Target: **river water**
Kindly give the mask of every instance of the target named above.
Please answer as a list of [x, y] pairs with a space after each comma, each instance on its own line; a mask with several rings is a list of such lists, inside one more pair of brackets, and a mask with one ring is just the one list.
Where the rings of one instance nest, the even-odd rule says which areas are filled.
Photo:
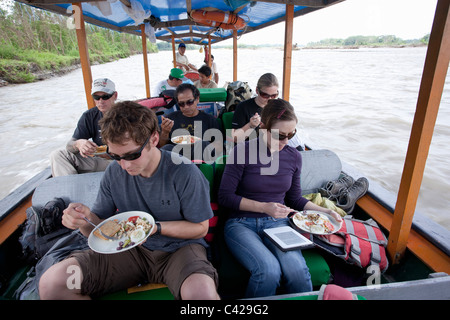
[[[299, 117], [298, 129], [304, 140], [312, 142], [314, 146], [333, 150], [341, 158], [390, 191], [398, 191], [409, 139], [427, 48], [377, 48], [372, 49], [312, 50], [293, 51], [290, 99]], [[79, 118], [86, 109], [86, 105], [81, 69], [66, 75], [35, 83], [8, 86], [0, 88], [0, 198], [4, 197], [27, 180], [49, 165], [49, 155], [52, 150], [63, 146], [71, 136]], [[418, 202], [417, 209], [450, 230], [450, 160], [450, 74], [447, 78]], [[93, 78], [108, 77], [115, 81], [120, 100], [145, 98], [145, 92], [142, 55], [138, 55], [121, 60], [92, 67]], [[266, 72], [273, 72], [281, 82], [283, 51], [276, 49], [240, 49], [238, 55], [238, 79], [249, 83], [254, 90], [259, 76]], [[167, 77], [171, 67], [172, 53], [167, 51], [149, 55], [150, 80], [152, 84]], [[223, 86], [226, 81], [232, 81], [232, 50], [216, 48], [213, 52], [219, 71], [219, 86]], [[191, 62], [200, 67], [204, 54], [193, 50], [185, 52]]]

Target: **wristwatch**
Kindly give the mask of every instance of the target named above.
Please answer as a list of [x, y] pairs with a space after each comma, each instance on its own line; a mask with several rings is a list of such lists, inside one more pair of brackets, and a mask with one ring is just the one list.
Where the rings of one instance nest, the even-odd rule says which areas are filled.
[[155, 231], [154, 235], [160, 235], [161, 233], [161, 224], [158, 222], [155, 223], [157, 230], [156, 228], [156, 233]]

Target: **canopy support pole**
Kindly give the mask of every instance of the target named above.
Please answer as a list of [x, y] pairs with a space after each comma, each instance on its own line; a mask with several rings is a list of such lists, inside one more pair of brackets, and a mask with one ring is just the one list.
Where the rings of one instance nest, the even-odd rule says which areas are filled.
[[212, 64], [211, 57], [211, 49], [212, 51], [211, 44], [211, 34], [209, 34], [208, 37], [208, 50], [209, 48], [208, 53], [208, 65], [211, 69]]
[[285, 33], [284, 46], [283, 72], [282, 96], [284, 100], [289, 101], [290, 95], [291, 66], [292, 62], [292, 49], [293, 29], [294, 9], [294, 5], [287, 4], [286, 7]]
[[77, 2], [72, 4], [72, 8], [74, 12], [74, 16], [76, 32], [78, 46], [81, 66], [83, 78], [88, 109], [95, 107], [95, 103], [93, 99], [91, 94], [92, 82], [92, 77], [87, 41], [84, 20], [81, 2]]
[[412, 129], [399, 190], [387, 248], [392, 264], [399, 263], [405, 252], [411, 228], [414, 213], [419, 193], [429, 149], [431, 142], [450, 59], [450, 13], [449, 8], [450, 4], [449, 0], [439, 0], [437, 6], [426, 57]]
[[143, 24], [142, 23], [141, 28], [142, 46], [143, 52], [144, 72], [146, 91], [146, 97], [150, 99], [150, 85], [148, 63], [147, 45], [147, 41], [145, 31], [145, 25]]
[[237, 65], [238, 61], [237, 60], [237, 46], [238, 48], [237, 41], [237, 31], [235, 28], [233, 31], [233, 81], [237, 81]]
[[173, 34], [172, 37], [172, 46], [173, 62], [173, 68], [176, 68], [177, 67], [176, 62], [176, 55], [175, 42], [175, 38]]

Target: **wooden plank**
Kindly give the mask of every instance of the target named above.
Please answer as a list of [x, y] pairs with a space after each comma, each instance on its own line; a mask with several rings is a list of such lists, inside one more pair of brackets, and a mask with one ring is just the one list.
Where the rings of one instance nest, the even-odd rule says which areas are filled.
[[143, 52], [144, 72], [145, 81], [146, 93], [146, 97], [150, 99], [151, 94], [150, 93], [150, 86], [149, 73], [148, 62], [147, 45], [147, 41], [145, 31], [145, 24], [141, 25], [141, 30], [142, 44]]
[[438, 112], [450, 58], [450, 13], [449, 8], [450, 4], [449, 0], [439, 0], [432, 29], [426, 58], [412, 130], [401, 181], [388, 245], [389, 256], [394, 264], [399, 262], [403, 256], [407, 246], [410, 231], [425, 166]]
[[238, 48], [237, 41], [237, 30], [233, 30], [233, 81], [237, 81], [238, 76], [237, 74], [238, 70], [237, 63], [238, 65], [237, 54], [237, 46]]
[[36, 187], [51, 176], [50, 168], [47, 168], [29, 180], [0, 201], [0, 244], [8, 238], [17, 228], [20, 225], [26, 220], [26, 209], [31, 206], [31, 197]]
[[175, 42], [175, 38], [173, 34], [172, 36], [172, 41], [171, 39], [172, 44], [172, 48], [173, 60], [173, 68], [174, 68], [178, 67], [176, 65], [176, 53]]
[[31, 195], [32, 195], [37, 186], [41, 184], [44, 181], [51, 177], [51, 168], [47, 168], [42, 171], [27, 181], [4, 198], [0, 200], [0, 221], [6, 218], [10, 214], [24, 201]]
[[[450, 258], [446, 253], [442, 251], [415, 230], [411, 230], [407, 242], [407, 248], [424, 263], [429, 267], [436, 272], [445, 272], [450, 274]], [[367, 194], [357, 201], [357, 205], [372, 217], [381, 226], [390, 232], [394, 215], [370, 196]]]
[[89, 55], [85, 27], [82, 6], [80, 2], [72, 3], [72, 7], [74, 11], [74, 15], [79, 53], [81, 66], [83, 77], [86, 98], [89, 110], [90, 109], [96, 106], [91, 94], [92, 82], [92, 76], [89, 58]]
[[286, 5], [285, 28], [284, 50], [283, 69], [283, 82], [282, 86], [283, 98], [284, 100], [289, 101], [290, 93], [291, 67], [292, 61], [292, 49], [293, 29], [294, 9], [294, 5]]
[[31, 195], [23, 202], [11, 213], [7, 217], [0, 221], [0, 244], [2, 244], [11, 234], [15, 232], [20, 225], [25, 222], [26, 218], [26, 209], [31, 206]]
[[212, 50], [211, 45], [211, 36], [209, 33], [208, 38], [208, 65], [211, 69], [212, 64], [211, 57], [212, 52], [210, 51]]
[[325, 0], [264, 0], [260, 2], [264, 2], [275, 3], [290, 5], [294, 5], [310, 7], [319, 7], [319, 8], [327, 6], [329, 1]]
[[[173, 34], [169, 36], [159, 36], [158, 38], [159, 40], [166, 41], [171, 40], [172, 37], [174, 37], [178, 39], [191, 37], [198, 37], [202, 39], [204, 39], [208, 37], [208, 35], [202, 34], [204, 33], [194, 32], [176, 33], [170, 32]], [[222, 38], [216, 36], [212, 36], [211, 34], [211, 39], [216, 40], [221, 40]], [[210, 30], [213, 31], [215, 30]]]

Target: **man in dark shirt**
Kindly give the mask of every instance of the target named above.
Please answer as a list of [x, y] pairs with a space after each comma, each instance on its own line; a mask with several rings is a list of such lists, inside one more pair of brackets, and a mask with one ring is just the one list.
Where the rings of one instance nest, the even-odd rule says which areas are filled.
[[109, 111], [116, 100], [118, 94], [115, 89], [115, 85], [110, 79], [104, 78], [100, 78], [93, 81], [92, 93], [96, 106], [84, 112], [79, 120], [76, 128], [72, 137], [67, 144], [65, 149], [56, 150], [51, 154], [50, 158], [52, 173], [53, 177], [90, 172], [104, 171], [111, 161], [105, 154], [97, 154], [97, 148], [103, 145], [100, 133], [99, 121], [103, 116], [105, 112]]
[[[197, 109], [197, 105], [199, 101], [200, 93], [196, 87], [190, 84], [185, 83], [177, 87], [175, 95], [180, 111], [173, 112], [166, 117], [162, 117], [161, 128], [161, 133], [159, 142], [159, 146], [177, 153], [181, 154], [190, 159], [203, 160], [207, 162], [212, 161], [223, 152], [223, 138], [220, 123], [215, 117]], [[189, 144], [175, 146], [170, 139], [181, 135], [190, 135], [202, 139], [191, 145]]]

